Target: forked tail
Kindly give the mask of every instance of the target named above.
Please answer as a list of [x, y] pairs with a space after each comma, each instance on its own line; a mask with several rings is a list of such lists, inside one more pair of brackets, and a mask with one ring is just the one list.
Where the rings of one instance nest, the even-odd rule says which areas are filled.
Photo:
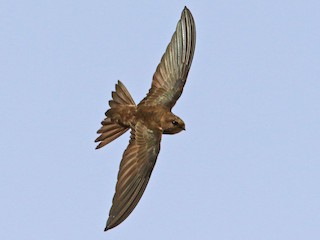
[[96, 150], [106, 145], [120, 136], [126, 132], [130, 127], [126, 122], [122, 121], [123, 117], [122, 116], [124, 110], [129, 109], [136, 106], [134, 101], [126, 88], [120, 80], [116, 85], [116, 90], [112, 92], [112, 98], [109, 102], [110, 109], [105, 114], [107, 117], [101, 122], [102, 126], [97, 132], [100, 136], [94, 142], [100, 142], [96, 148]]

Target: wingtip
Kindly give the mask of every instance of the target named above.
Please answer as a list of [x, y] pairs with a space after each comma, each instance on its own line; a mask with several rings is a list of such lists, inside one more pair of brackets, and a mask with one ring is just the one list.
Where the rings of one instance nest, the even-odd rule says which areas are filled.
[[105, 232], [115, 227], [115, 226], [110, 225], [110, 223], [107, 223], [107, 224], [104, 230]]
[[190, 10], [186, 7], [188, 6], [184, 6], [183, 12], [190, 12]]
[[181, 19], [190, 18], [191, 18], [193, 22], [193, 17], [191, 11], [185, 6], [181, 14]]

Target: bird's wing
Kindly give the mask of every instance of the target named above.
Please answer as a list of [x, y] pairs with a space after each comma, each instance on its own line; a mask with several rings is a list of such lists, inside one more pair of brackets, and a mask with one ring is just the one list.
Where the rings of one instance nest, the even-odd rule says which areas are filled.
[[136, 206], [140, 199], [146, 187], [157, 159], [158, 154], [160, 150], [161, 133], [160, 130], [153, 130], [149, 129], [141, 123], [139, 121], [131, 132], [131, 138], [128, 146], [123, 155], [118, 176], [118, 180], [116, 186], [116, 191], [113, 200], [112, 206], [110, 210], [108, 219], [105, 231], [118, 225], [127, 218]]
[[175, 33], [174, 33], [170, 42], [154, 74], [151, 88], [146, 96], [139, 105], [153, 106], [158, 105], [162, 105], [171, 109], [181, 95], [190, 69], [194, 53], [196, 40], [196, 33], [195, 24], [191, 12], [185, 7], [181, 15], [181, 17], [177, 25]]

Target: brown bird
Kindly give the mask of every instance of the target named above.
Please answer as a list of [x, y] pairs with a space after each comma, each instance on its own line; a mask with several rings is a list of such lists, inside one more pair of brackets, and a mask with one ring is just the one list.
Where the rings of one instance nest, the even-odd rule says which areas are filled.
[[162, 134], [176, 134], [185, 129], [185, 124], [182, 119], [172, 113], [171, 110], [182, 93], [191, 65], [194, 53], [196, 40], [196, 33], [195, 24], [191, 12], [185, 7], [178, 22], [176, 29], [168, 46], [154, 74], [151, 87], [146, 97], [137, 105], [135, 103], [130, 94], [122, 82], [118, 81], [112, 94], [112, 100], [109, 101], [110, 108], [106, 113], [106, 118], [101, 122], [102, 126], [97, 133], [101, 134], [95, 141], [100, 142], [97, 149], [102, 147], [109, 143], [131, 129], [131, 135], [129, 144], [123, 155], [119, 170], [115, 193], [106, 226], [105, 231], [115, 227], [125, 220], [135, 208], [144, 192], [150, 177], [160, 150], [160, 145]]

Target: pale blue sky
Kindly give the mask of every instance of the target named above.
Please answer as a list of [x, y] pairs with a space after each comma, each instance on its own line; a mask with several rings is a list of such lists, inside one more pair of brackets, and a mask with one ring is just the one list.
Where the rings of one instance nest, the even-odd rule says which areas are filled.
[[[0, 122], [1, 126], [0, 153], [0, 240], [111, 239], [136, 239], [271, 240], [275, 239], [306, 240], [320, 240], [320, 1], [266, 1], [163, 1], [156, 3], [149, 1], [107, 1], [103, 0], [83, 1], [57, 0], [21, 1], [3, 1], [0, 5]], [[128, 133], [99, 151], [94, 150], [96, 134], [117, 80], [122, 80], [137, 103], [143, 98], [150, 86], [153, 73], [174, 31], [184, 5], [192, 11], [197, 27], [197, 39], [196, 52], [184, 93], [173, 110], [186, 122], [187, 131], [163, 138], [160, 154], [149, 185], [138, 206], [125, 222], [107, 233], [103, 232], [114, 192], [117, 172], [122, 154], [129, 141]]]

